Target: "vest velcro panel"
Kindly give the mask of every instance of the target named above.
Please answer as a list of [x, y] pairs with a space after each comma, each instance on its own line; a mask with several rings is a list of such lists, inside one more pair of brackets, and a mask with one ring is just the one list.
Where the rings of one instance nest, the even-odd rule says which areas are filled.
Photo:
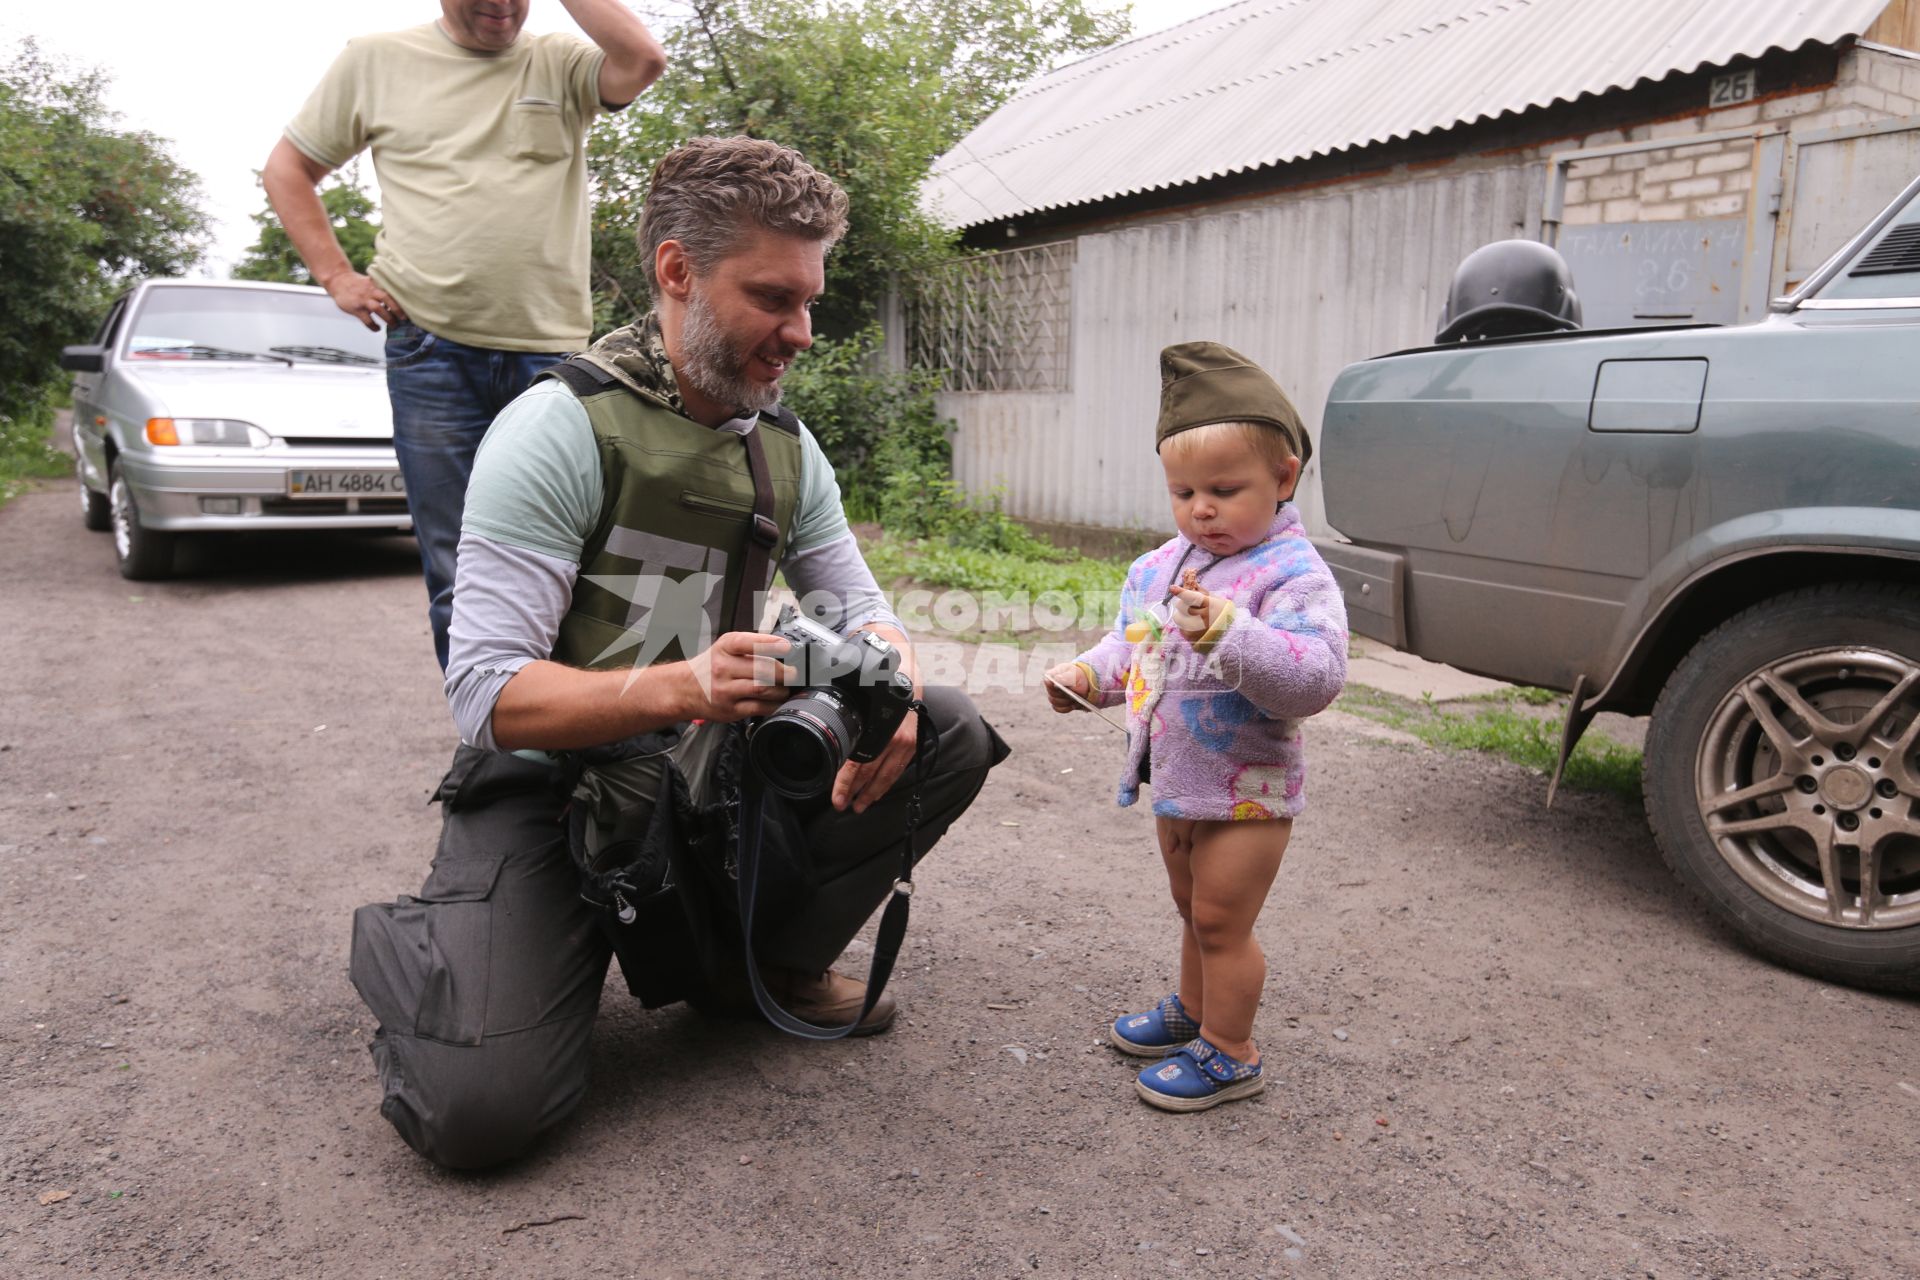
[[[616, 383], [581, 394], [582, 378], [557, 371], [554, 375], [576, 392], [592, 424], [604, 479], [600, 517], [583, 550], [571, 607], [560, 628], [552, 659], [578, 668], [607, 669], [683, 660], [705, 649], [724, 629], [737, 594], [753, 525], [754, 491], [744, 440], [734, 432], [705, 427]], [[763, 414], [758, 429], [767, 458], [778, 537], [770, 558], [773, 564], [783, 555], [797, 514], [803, 452], [796, 419]], [[751, 584], [763, 592], [771, 581]]]

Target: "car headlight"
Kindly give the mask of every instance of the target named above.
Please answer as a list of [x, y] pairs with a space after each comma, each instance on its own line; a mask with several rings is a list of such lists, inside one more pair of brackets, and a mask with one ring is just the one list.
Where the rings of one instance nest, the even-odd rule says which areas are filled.
[[147, 421], [145, 434], [149, 443], [158, 446], [187, 445], [250, 448], [265, 448], [271, 439], [264, 430], [249, 423], [236, 420], [198, 418], [151, 418]]

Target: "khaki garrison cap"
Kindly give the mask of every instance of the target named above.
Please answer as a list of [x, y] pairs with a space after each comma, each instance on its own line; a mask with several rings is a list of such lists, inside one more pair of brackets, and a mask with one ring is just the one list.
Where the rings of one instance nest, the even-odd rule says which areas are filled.
[[1287, 395], [1265, 371], [1239, 353], [1217, 342], [1197, 341], [1167, 346], [1160, 355], [1161, 401], [1156, 431], [1156, 451], [1169, 437], [1181, 431], [1214, 423], [1244, 421], [1271, 424], [1286, 433], [1303, 467], [1312, 451], [1304, 425]]

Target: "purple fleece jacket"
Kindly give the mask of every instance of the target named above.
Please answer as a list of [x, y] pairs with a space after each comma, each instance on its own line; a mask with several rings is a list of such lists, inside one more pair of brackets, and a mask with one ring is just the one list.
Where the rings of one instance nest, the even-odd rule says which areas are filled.
[[[1292, 818], [1304, 808], [1304, 759], [1298, 721], [1325, 708], [1340, 693], [1347, 671], [1347, 619], [1340, 590], [1306, 536], [1293, 503], [1282, 504], [1263, 542], [1219, 560], [1178, 536], [1136, 560], [1125, 579], [1116, 629], [1078, 659], [1088, 669], [1096, 706], [1127, 705], [1129, 752], [1117, 799], [1123, 807], [1137, 800], [1142, 763], [1149, 763], [1156, 816], [1206, 820]], [[1195, 643], [1169, 621], [1168, 595], [1188, 568], [1198, 570], [1201, 587], [1232, 602], [1226, 613]]]

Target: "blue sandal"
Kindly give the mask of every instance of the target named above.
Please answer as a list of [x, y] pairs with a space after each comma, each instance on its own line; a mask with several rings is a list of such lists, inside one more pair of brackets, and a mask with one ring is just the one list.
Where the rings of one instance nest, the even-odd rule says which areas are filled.
[[1119, 1017], [1110, 1027], [1110, 1039], [1115, 1046], [1127, 1053], [1140, 1056], [1162, 1056], [1198, 1036], [1201, 1028], [1187, 1013], [1177, 993], [1164, 997], [1155, 1008], [1146, 1013]]
[[1140, 1071], [1135, 1085], [1143, 1100], [1162, 1109], [1180, 1112], [1206, 1110], [1219, 1104], [1255, 1095], [1265, 1087], [1261, 1065], [1244, 1063], [1226, 1055], [1203, 1038], [1197, 1037], [1162, 1062]]

